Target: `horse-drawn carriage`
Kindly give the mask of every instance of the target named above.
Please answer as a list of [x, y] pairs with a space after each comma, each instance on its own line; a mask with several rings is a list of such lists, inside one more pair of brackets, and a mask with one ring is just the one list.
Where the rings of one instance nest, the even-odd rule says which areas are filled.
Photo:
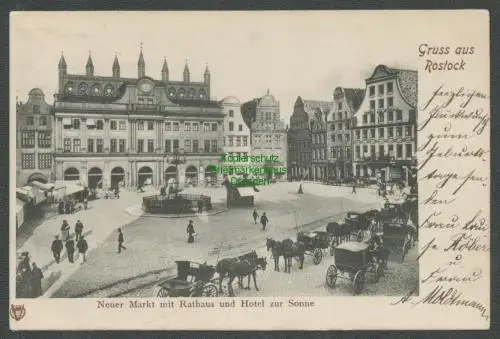
[[313, 262], [316, 266], [322, 261], [323, 255], [323, 251], [329, 247], [332, 242], [332, 235], [327, 232], [315, 231], [307, 233], [303, 232], [299, 232], [297, 235], [297, 242], [302, 242], [305, 246], [305, 254], [313, 255]]
[[407, 213], [405, 211], [405, 202], [386, 202], [381, 210], [379, 214], [381, 222], [401, 222], [407, 217]]
[[383, 233], [382, 237], [384, 245], [389, 248], [393, 248], [399, 253], [401, 253], [401, 260], [403, 261], [411, 246], [411, 243], [414, 237], [416, 230], [415, 226], [403, 223], [383, 223]]
[[334, 251], [335, 259], [335, 264], [329, 266], [326, 273], [326, 283], [329, 288], [334, 288], [336, 284], [337, 278], [349, 279], [352, 283], [354, 295], [359, 294], [364, 286], [366, 272], [374, 272], [374, 281], [377, 282], [383, 274], [382, 268], [375, 259], [368, 243], [356, 242], [346, 242], [336, 247]]
[[215, 266], [188, 261], [176, 261], [177, 267], [177, 276], [166, 280], [157, 285], [157, 297], [218, 297], [218, 287], [213, 281], [213, 277], [215, 273]]
[[329, 234], [332, 241], [330, 245], [330, 254], [333, 255], [334, 247], [345, 241], [351, 241], [353, 236], [355, 241], [362, 242], [365, 238], [365, 233], [369, 228], [373, 220], [378, 221], [379, 211], [375, 210], [370, 210], [364, 213], [354, 212], [348, 212], [343, 224], [341, 224], [334, 222], [329, 223], [326, 227], [326, 232]]

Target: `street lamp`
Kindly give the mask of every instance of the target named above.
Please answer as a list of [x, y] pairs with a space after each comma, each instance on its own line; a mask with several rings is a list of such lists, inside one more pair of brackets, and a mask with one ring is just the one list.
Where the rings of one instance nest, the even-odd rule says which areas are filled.
[[187, 161], [186, 158], [185, 153], [183, 148], [179, 149], [177, 147], [171, 155], [167, 157], [167, 154], [165, 154], [168, 163], [171, 164], [175, 165], [176, 173], [176, 180], [177, 186], [179, 182], [179, 178], [178, 165], [181, 164], [185, 163]]

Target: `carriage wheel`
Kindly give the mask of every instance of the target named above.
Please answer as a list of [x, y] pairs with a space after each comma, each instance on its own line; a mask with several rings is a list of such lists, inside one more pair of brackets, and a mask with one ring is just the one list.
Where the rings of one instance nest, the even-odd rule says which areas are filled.
[[162, 287], [162, 288], [159, 289], [157, 293], [157, 297], [164, 298], [169, 297], [170, 295], [169, 290], [166, 290], [168, 289]]
[[323, 254], [321, 250], [321, 249], [316, 248], [313, 253], [313, 262], [316, 266], [317, 265], [322, 261]]
[[353, 294], [356, 295], [360, 293], [364, 285], [365, 276], [365, 272], [362, 270], [361, 270], [356, 273], [356, 274], [353, 281]]
[[201, 296], [204, 297], [218, 297], [218, 286], [213, 283], [208, 283], [204, 285]]
[[335, 287], [336, 281], [338, 276], [338, 272], [336, 266], [334, 265], [330, 265], [327, 270], [326, 275], [326, 283], [328, 287], [333, 288]]
[[401, 261], [404, 261], [404, 258], [408, 252], [410, 247], [410, 240], [406, 240], [403, 246], [402, 250]]
[[375, 277], [374, 281], [376, 284], [379, 280], [382, 275], [383, 277], [383, 270], [381, 266], [377, 264], [376, 263], [375, 270]]

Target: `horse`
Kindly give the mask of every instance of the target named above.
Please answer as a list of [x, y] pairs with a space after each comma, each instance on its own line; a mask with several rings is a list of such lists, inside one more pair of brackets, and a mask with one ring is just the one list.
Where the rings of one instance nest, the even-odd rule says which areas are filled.
[[296, 258], [299, 262], [299, 269], [303, 269], [303, 265], [304, 261], [305, 253], [307, 249], [305, 244], [299, 241], [295, 242], [289, 239], [285, 239], [287, 240], [282, 241], [283, 247], [283, 255], [285, 259], [285, 273], [291, 273], [292, 258]]
[[326, 232], [333, 234], [335, 245], [336, 246], [337, 246], [341, 243], [346, 240], [349, 240], [350, 234], [352, 230], [350, 226], [346, 224], [339, 224], [336, 222], [330, 222], [326, 227]]
[[[271, 250], [272, 258], [274, 259], [275, 267], [275, 271], [279, 271], [279, 259], [282, 255], [283, 256], [285, 261], [285, 267], [287, 263], [285, 256], [284, 257], [285, 248], [290, 246], [293, 245], [293, 241], [289, 239], [287, 239], [283, 241], [278, 241], [274, 240], [271, 238], [267, 238], [266, 241], [266, 245], [267, 251]], [[285, 268], [285, 273], [286, 271], [286, 266]]]
[[219, 275], [219, 290], [222, 291], [222, 281], [227, 274], [229, 276], [228, 287], [229, 296], [234, 296], [234, 292], [232, 286], [234, 279], [238, 276], [238, 283], [240, 288], [244, 288], [242, 282], [244, 276], [248, 277], [248, 285], [246, 289], [250, 289], [250, 275], [254, 276], [253, 277], [255, 289], [258, 291], [256, 280], [256, 271], [259, 269], [265, 270], [267, 265], [267, 260], [263, 257], [253, 257], [241, 260], [238, 258], [228, 258], [220, 260], [217, 264], [216, 271]]

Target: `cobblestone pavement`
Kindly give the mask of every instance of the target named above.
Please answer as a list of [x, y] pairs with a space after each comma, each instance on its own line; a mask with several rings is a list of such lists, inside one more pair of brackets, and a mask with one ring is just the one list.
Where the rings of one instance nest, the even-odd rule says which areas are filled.
[[[261, 192], [257, 194], [255, 207], [259, 213], [266, 211], [270, 221], [266, 231], [262, 231], [260, 225], [254, 225], [251, 215], [252, 209], [233, 209], [227, 212], [212, 216], [199, 216], [187, 219], [141, 218], [123, 227], [127, 251], [117, 254], [116, 234], [112, 233], [99, 247], [90, 252], [88, 261], [67, 279], [52, 296], [56, 297], [95, 296], [110, 296], [99, 292], [112, 285], [138, 277], [143, 277], [153, 272], [169, 273], [176, 260], [208, 261], [216, 260], [216, 255], [209, 256], [209, 250], [222, 245], [222, 256], [228, 256], [258, 248], [264, 245], [266, 237], [284, 238], [295, 235], [297, 225], [310, 223], [309, 227], [322, 227], [326, 224], [325, 217], [339, 216], [350, 210], [363, 211], [380, 203], [372, 190], [358, 190], [358, 194], [352, 195], [349, 188], [327, 186], [316, 184], [303, 184], [304, 194], [296, 194], [298, 186], [296, 183], [281, 183], [260, 188]], [[225, 197], [224, 188], [190, 189], [199, 193], [208, 193], [216, 200]], [[194, 244], [187, 244], [186, 226], [188, 219], [193, 219], [197, 236]], [[111, 294], [119, 295], [121, 291], [118, 286]], [[311, 223], [318, 220], [317, 225]]]

